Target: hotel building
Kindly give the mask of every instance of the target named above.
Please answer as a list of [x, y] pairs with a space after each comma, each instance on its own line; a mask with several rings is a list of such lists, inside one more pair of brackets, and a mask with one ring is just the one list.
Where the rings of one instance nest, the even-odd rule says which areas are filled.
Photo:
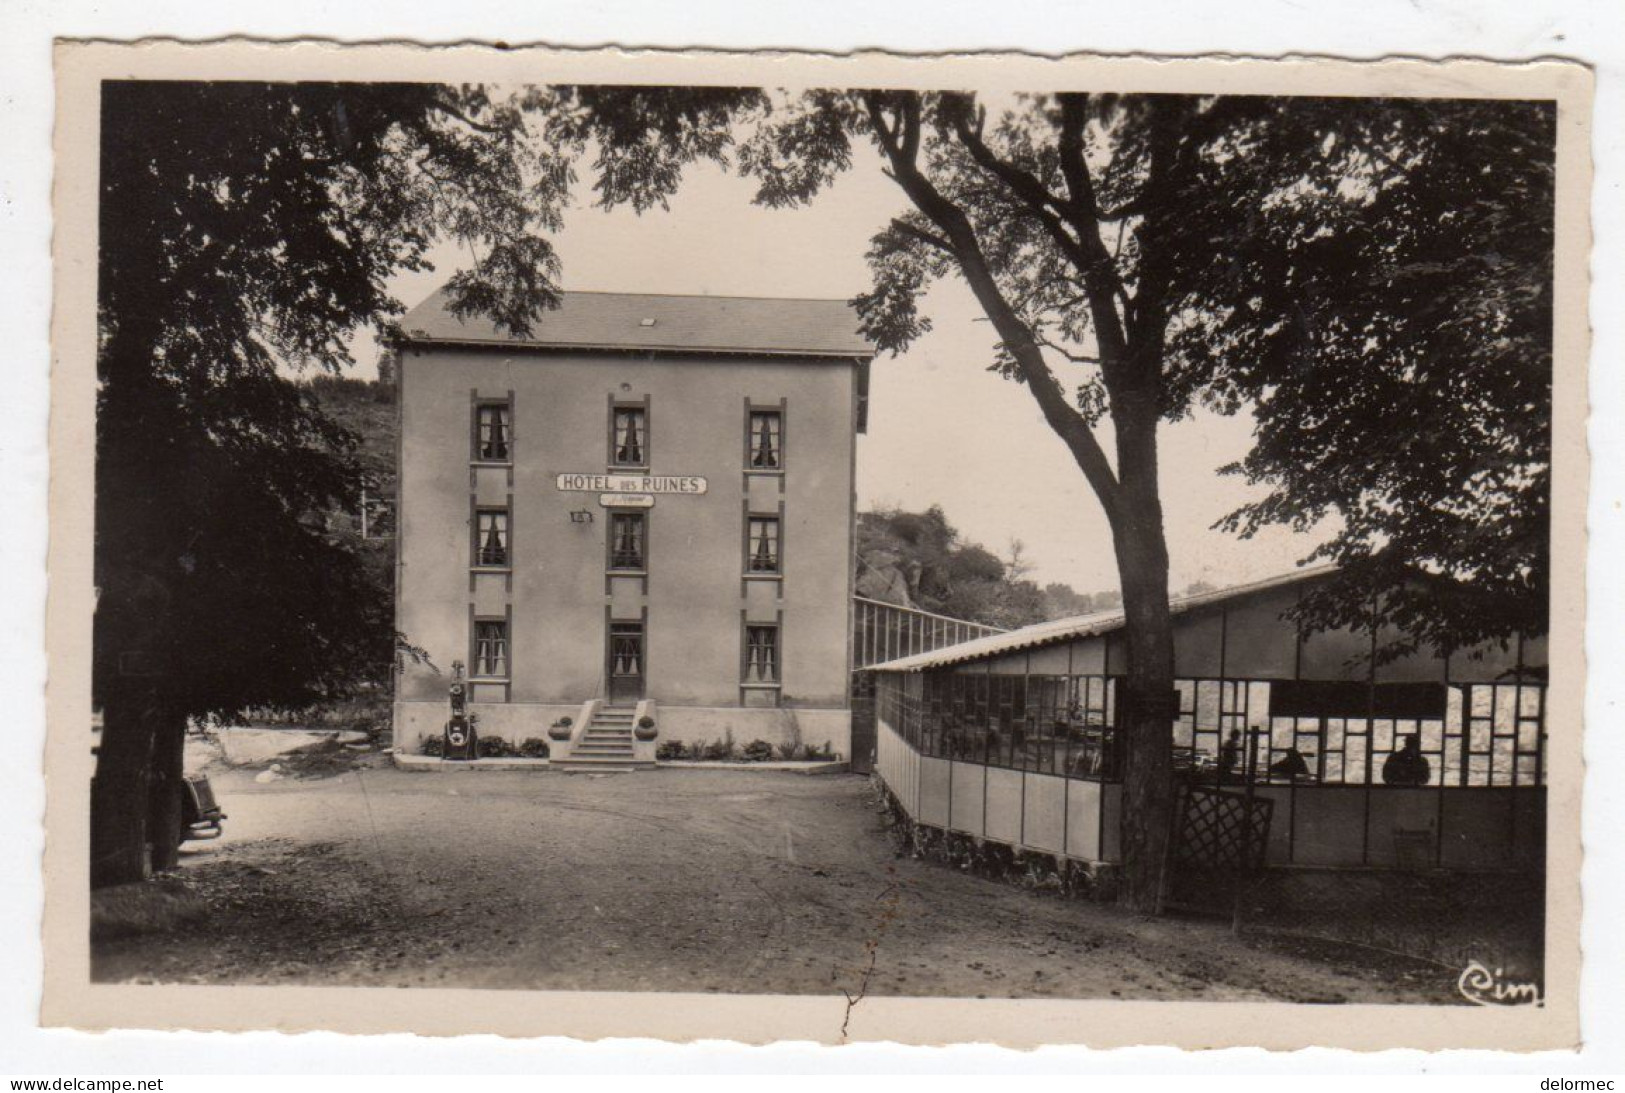
[[427, 652], [431, 665], [409, 664], [397, 683], [396, 745], [407, 752], [443, 728], [451, 664], [462, 661], [479, 732], [519, 743], [570, 717], [575, 739], [554, 744], [554, 758], [566, 759], [594, 720], [626, 721], [632, 710], [656, 720], [660, 739], [821, 744], [850, 756], [849, 670], [851, 659], [855, 438], [865, 427], [867, 371], [873, 352], [844, 301], [569, 292], [522, 337], [452, 315], [441, 291], [408, 314], [398, 376], [400, 424], [397, 626], [407, 641]]

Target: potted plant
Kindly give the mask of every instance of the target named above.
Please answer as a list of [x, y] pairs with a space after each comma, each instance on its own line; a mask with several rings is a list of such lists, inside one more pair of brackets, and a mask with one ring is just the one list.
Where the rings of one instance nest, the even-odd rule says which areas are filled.
[[507, 758], [513, 753], [505, 738], [494, 736], [483, 736], [478, 738], [477, 749], [479, 758]]
[[656, 739], [658, 732], [655, 721], [652, 717], [646, 715], [639, 718], [634, 729], [634, 734], [637, 740], [646, 742]]
[[563, 716], [556, 720], [549, 728], [547, 734], [553, 741], [566, 741], [570, 739], [573, 720], [570, 716]]

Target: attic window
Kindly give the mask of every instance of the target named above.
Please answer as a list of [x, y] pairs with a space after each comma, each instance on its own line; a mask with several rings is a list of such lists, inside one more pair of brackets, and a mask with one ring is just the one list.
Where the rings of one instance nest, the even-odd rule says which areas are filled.
[[645, 328], [654, 327], [656, 324], [656, 319], [652, 318], [642, 318], [640, 321], [640, 326]]

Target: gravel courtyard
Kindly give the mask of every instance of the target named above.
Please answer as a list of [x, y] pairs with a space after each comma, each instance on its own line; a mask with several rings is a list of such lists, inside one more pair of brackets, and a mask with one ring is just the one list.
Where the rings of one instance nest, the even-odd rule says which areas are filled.
[[180, 878], [165, 882], [208, 915], [183, 928], [102, 938], [94, 945], [93, 968], [98, 981], [404, 986], [954, 996], [1393, 1002], [1452, 1001], [1453, 972], [1419, 961], [1375, 959], [1369, 950], [1234, 937], [1225, 923], [1132, 916], [1107, 907], [1039, 894], [896, 855], [867, 780], [858, 776], [664, 769], [620, 775], [472, 771], [413, 773], [375, 765], [324, 776], [256, 783], [251, 769], [214, 771], [215, 788], [229, 816], [224, 840], [187, 846]]

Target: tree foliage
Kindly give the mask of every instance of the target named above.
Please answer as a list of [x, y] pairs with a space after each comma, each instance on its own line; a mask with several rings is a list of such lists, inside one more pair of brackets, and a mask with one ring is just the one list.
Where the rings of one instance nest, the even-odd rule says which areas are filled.
[[291, 382], [288, 370], [307, 365], [335, 371], [351, 363], [350, 337], [401, 312], [387, 285], [398, 272], [423, 268], [429, 245], [446, 232], [465, 241], [479, 257], [452, 285], [462, 308], [489, 310], [514, 326], [529, 321], [553, 298], [556, 261], [543, 232], [557, 222], [558, 199], [542, 179], [547, 163], [521, 136], [522, 114], [493, 105], [480, 90], [420, 85], [108, 83], [103, 95], [97, 513], [98, 693], [111, 701], [134, 656], [144, 691], [157, 687], [166, 705], [185, 714], [226, 713], [247, 705], [296, 704], [321, 697], [390, 661], [390, 607], [371, 598], [354, 543], [328, 533], [322, 513], [353, 506], [362, 480], [353, 436], [324, 417], [309, 388]]
[[1207, 291], [1220, 305], [1188, 318], [1174, 342], [1179, 381], [1211, 385], [1205, 397], [1221, 405], [1247, 401], [1257, 422], [1255, 447], [1229, 471], [1271, 488], [1264, 498], [1231, 515], [1222, 526], [1249, 535], [1272, 523], [1301, 529], [1335, 516], [1337, 533], [1305, 560], [1335, 560], [1340, 574], [1303, 603], [1304, 620], [1312, 626], [1358, 625], [1368, 616], [1375, 593], [1397, 637], [1378, 653], [1387, 657], [1427, 643], [1447, 650], [1546, 630], [1548, 624], [1555, 116], [1550, 103], [1392, 101], [1376, 105], [1352, 135], [1332, 127], [1313, 152], [1337, 169], [1346, 197], [1308, 186], [1264, 210], [1235, 260], [1249, 275], [1212, 265]]
[[1028, 625], [1048, 618], [1045, 594], [1030, 580], [1021, 579], [1007, 562], [979, 544], [968, 541], [949, 522], [940, 506], [931, 506], [923, 514], [888, 508], [859, 514], [856, 538], [858, 593], [953, 617], [1007, 629]]
[[309, 703], [380, 674], [393, 660], [393, 623], [363, 548], [327, 526], [330, 511], [353, 508], [361, 480], [355, 437], [323, 416], [310, 389], [291, 382], [290, 371], [311, 367], [336, 371], [351, 363], [349, 339], [402, 311], [387, 287], [396, 273], [424, 268], [431, 243], [449, 235], [471, 250], [471, 263], [452, 280], [454, 305], [521, 329], [555, 298], [557, 263], [545, 234], [559, 223], [558, 164], [544, 145], [525, 139], [525, 114], [478, 89], [423, 86], [153, 82], [104, 83], [100, 175], [95, 579], [99, 590], [92, 683], [106, 717], [92, 804], [93, 877], [102, 883], [139, 877], [149, 846], [163, 865], [177, 840], [181, 734], [188, 716]]
[[[780, 206], [809, 200], [852, 160], [855, 141], [872, 140], [917, 207], [876, 234], [869, 256], [875, 284], [856, 300], [867, 332], [885, 348], [901, 351], [931, 326], [920, 299], [932, 281], [980, 267], [991, 283], [979, 295], [1002, 336], [992, 368], [1029, 385], [1109, 509], [1121, 485], [1124, 452], [1098, 452], [1078, 426], [1123, 425], [1119, 404], [1155, 396], [1163, 419], [1176, 420], [1197, 404], [1256, 416], [1258, 444], [1231, 472], [1271, 487], [1266, 497], [1230, 516], [1222, 526], [1248, 535], [1273, 522], [1304, 530], [1331, 517], [1338, 533], [1303, 561], [1337, 560], [1342, 572], [1304, 606], [1309, 625], [1349, 625], [1367, 617], [1374, 596], [1408, 641], [1451, 648], [1546, 627], [1555, 113], [1550, 103], [1166, 96], [1017, 96], [998, 107], [967, 94], [824, 93], [803, 96], [761, 126], [741, 157], [741, 169], [761, 179], [758, 201]], [[1453, 579], [1418, 583], [1418, 572]]]

